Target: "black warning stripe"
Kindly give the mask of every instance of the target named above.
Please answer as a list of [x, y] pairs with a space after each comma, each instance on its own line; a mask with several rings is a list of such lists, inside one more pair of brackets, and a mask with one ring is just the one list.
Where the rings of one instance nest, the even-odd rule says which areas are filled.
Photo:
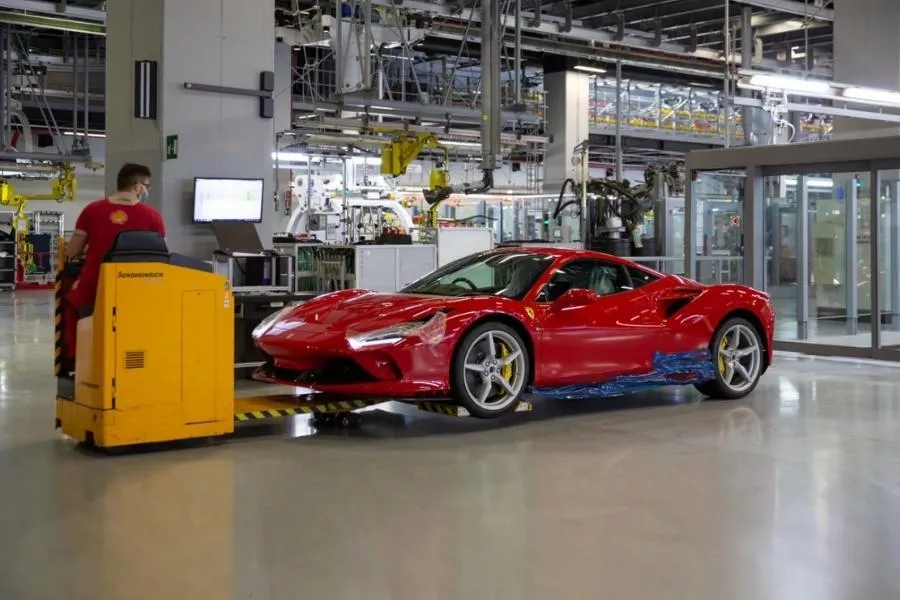
[[359, 400], [353, 400], [351, 401], [337, 401], [328, 403], [318, 404], [303, 405], [290, 408], [272, 409], [268, 409], [238, 413], [234, 414], [234, 421], [241, 422], [269, 419], [308, 414], [338, 413], [345, 412], [367, 407], [370, 403]]
[[[449, 416], [464, 417], [470, 416], [469, 410], [461, 406], [449, 403], [433, 402], [414, 402], [413, 404], [419, 409], [425, 411]], [[533, 404], [529, 401], [520, 401], [516, 406], [513, 412], [529, 412], [533, 410]]]
[[54, 329], [54, 372], [56, 376], [60, 376], [62, 369], [62, 347], [63, 327], [62, 322], [63, 316], [62, 299], [62, 270], [57, 271], [55, 286], [55, 306]]
[[457, 405], [446, 403], [422, 402], [413, 403], [418, 409], [429, 412], [451, 416], [468, 416], [468, 411], [462, 407]]

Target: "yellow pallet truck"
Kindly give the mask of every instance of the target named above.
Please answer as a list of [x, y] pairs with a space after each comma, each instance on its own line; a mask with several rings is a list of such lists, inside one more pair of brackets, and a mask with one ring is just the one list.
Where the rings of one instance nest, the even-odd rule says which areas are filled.
[[[325, 395], [295, 396], [289, 394], [236, 399], [234, 381], [234, 301], [229, 281], [212, 272], [208, 263], [169, 253], [162, 238], [149, 232], [122, 232], [102, 265], [95, 304], [78, 315], [74, 371], [65, 359], [63, 335], [64, 269], [60, 269], [56, 297], [56, 426], [65, 435], [92, 447], [111, 448], [232, 435], [236, 425], [298, 415], [333, 415], [345, 424], [353, 423], [352, 412], [386, 400], [324, 399]], [[421, 410], [466, 417], [465, 408], [439, 402], [410, 402]], [[531, 403], [522, 402], [518, 411], [531, 410]]]

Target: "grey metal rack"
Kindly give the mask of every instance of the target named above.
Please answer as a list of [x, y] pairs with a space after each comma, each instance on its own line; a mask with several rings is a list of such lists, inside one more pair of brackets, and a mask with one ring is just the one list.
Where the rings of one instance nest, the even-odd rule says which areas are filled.
[[14, 290], [16, 286], [17, 264], [18, 258], [17, 254], [18, 248], [16, 237], [12, 224], [14, 213], [10, 212], [2, 212], [0, 215], [0, 290]]

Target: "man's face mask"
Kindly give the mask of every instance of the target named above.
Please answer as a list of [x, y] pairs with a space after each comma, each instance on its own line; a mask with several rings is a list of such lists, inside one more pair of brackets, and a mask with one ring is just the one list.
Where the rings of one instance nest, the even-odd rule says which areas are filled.
[[139, 202], [147, 202], [149, 199], [149, 193], [150, 185], [143, 185], [138, 195]]

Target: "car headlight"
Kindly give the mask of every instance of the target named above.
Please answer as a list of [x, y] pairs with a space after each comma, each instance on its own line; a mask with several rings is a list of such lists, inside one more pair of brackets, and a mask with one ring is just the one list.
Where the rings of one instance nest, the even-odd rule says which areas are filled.
[[264, 318], [253, 330], [251, 335], [254, 340], [265, 334], [271, 327], [276, 322], [302, 303], [296, 302], [289, 304], [277, 311]]
[[383, 329], [347, 336], [347, 342], [353, 350], [374, 346], [395, 344], [411, 337], [418, 337], [427, 343], [437, 343], [444, 335], [446, 323], [446, 313], [439, 312], [426, 319], [397, 324]]

